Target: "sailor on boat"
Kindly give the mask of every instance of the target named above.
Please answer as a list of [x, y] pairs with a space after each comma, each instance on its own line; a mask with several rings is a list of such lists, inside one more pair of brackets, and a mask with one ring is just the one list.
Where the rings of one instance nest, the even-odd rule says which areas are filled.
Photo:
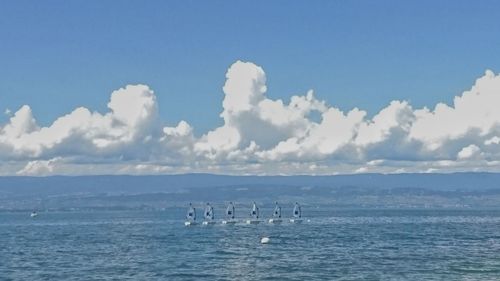
[[208, 203], [207, 204], [205, 208], [204, 215], [205, 220], [203, 223], [203, 225], [211, 225], [216, 223], [214, 219], [214, 211], [212, 206]]
[[290, 222], [293, 223], [302, 223], [301, 212], [301, 207], [296, 201], [293, 211], [293, 218], [290, 219]]
[[196, 209], [191, 205], [193, 204], [189, 203], [189, 206], [186, 217], [187, 219], [186, 223], [185, 221], [185, 226], [189, 226], [196, 225]]
[[275, 203], [275, 208], [273, 214], [273, 218], [269, 219], [269, 223], [271, 223], [278, 224], [282, 222], [281, 215], [281, 208], [278, 204], [278, 202]]
[[30, 215], [30, 217], [32, 217], [33, 218], [38, 216], [38, 213], [36, 211], [32, 211]]
[[259, 209], [254, 201], [253, 204], [252, 209], [250, 214], [251, 216], [251, 218], [247, 220], [247, 224], [258, 224], [260, 223], [259, 216]]
[[224, 220], [223, 219], [222, 224], [234, 224], [236, 223], [235, 216], [235, 208], [232, 202], [230, 202], [226, 210], [226, 220]]

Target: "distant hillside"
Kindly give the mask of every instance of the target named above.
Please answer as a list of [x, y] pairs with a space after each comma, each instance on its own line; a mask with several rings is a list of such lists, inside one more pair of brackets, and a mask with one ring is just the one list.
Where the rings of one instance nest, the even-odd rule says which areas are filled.
[[422, 188], [436, 190], [479, 190], [500, 188], [500, 173], [469, 173], [435, 174], [428, 173], [426, 174], [366, 174], [323, 176], [234, 176], [203, 174], [192, 174], [149, 176], [72, 176], [30, 177], [0, 177], [0, 194], [29, 194], [90, 193], [145, 193], [171, 191], [186, 188], [206, 188], [219, 186], [263, 185], [331, 187], [345, 187], [352, 186], [364, 188]]
[[0, 209], [15, 209], [30, 208], [36, 204], [49, 208], [86, 207], [127, 207], [148, 206], [157, 207], [183, 204], [190, 201], [197, 202], [209, 201], [216, 202], [231, 200], [259, 200], [263, 202], [271, 202], [275, 200], [311, 202], [347, 206], [456, 206], [471, 205], [500, 206], [500, 173], [455, 173], [453, 174], [367, 174], [324, 176], [231, 176], [204, 174], [193, 174], [154, 176], [79, 176], [71, 177], [63, 176], [41, 177], [0, 177]]

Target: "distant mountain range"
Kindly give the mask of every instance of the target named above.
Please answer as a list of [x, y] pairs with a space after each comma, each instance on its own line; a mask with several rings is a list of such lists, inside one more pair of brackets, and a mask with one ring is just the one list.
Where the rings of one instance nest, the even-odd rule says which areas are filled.
[[264, 203], [270, 203], [275, 200], [288, 201], [298, 200], [311, 204], [331, 204], [339, 206], [392, 207], [454, 207], [473, 206], [500, 207], [500, 173], [468, 173], [430, 174], [365, 174], [322, 176], [234, 176], [203, 174], [193, 174], [150, 176], [62, 176], [40, 177], [0, 177], [0, 210], [10, 210], [35, 208], [66, 208], [119, 207], [128, 208], [147, 207], [158, 208], [166, 206], [181, 205], [191, 201], [196, 202], [213, 201], [211, 202], [259, 200]]

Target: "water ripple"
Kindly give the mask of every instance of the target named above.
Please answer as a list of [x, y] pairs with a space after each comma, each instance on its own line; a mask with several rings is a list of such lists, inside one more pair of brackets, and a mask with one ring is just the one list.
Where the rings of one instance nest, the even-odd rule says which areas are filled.
[[[232, 226], [184, 227], [181, 220], [183, 209], [171, 212], [106, 212], [80, 213], [75, 212], [43, 213], [35, 220], [19, 213], [0, 213], [0, 280], [27, 280], [444, 280], [497, 280], [500, 275], [500, 262], [497, 257], [500, 247], [500, 213], [496, 211], [474, 211], [324, 210], [309, 214], [310, 221], [299, 225], [286, 224], [273, 226], [264, 223], [250, 226], [240, 224]], [[271, 244], [259, 244], [262, 236], [270, 237]]]

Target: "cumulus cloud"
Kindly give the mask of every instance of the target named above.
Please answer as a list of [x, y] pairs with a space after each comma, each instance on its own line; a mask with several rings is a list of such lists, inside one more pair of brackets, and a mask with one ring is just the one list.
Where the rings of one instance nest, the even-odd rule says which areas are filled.
[[459, 159], [470, 159], [475, 157], [479, 157], [481, 155], [481, 151], [479, 147], [473, 144], [470, 145], [463, 148], [458, 152], [457, 157]]
[[37, 127], [35, 120], [33, 117], [31, 107], [24, 105], [15, 113], [13, 117], [10, 118], [10, 122], [2, 129], [2, 136], [5, 136], [5, 138], [17, 138], [23, 135], [34, 131]]
[[61, 159], [59, 158], [52, 158], [54, 159], [46, 160], [38, 160], [30, 161], [20, 170], [16, 173], [17, 175], [30, 176], [42, 176], [51, 175], [55, 170], [58, 163]]
[[500, 144], [500, 138], [497, 136], [495, 136], [491, 138], [486, 140], [484, 143], [486, 145], [496, 145]]
[[50, 127], [38, 127], [29, 106], [22, 106], [1, 130], [0, 139], [2, 146], [11, 148], [3, 150], [1, 156], [6, 158], [27, 159], [38, 158], [42, 159], [65, 155], [79, 155], [108, 156], [114, 153], [120, 153], [120, 147], [140, 143], [142, 139], [146, 141], [149, 134], [154, 133], [154, 123], [157, 119], [157, 107], [155, 94], [146, 86], [142, 85], [129, 86], [112, 92], [108, 107], [110, 111], [104, 115], [82, 107], [76, 109], [70, 113], [56, 119]]
[[130, 85], [112, 92], [108, 106], [108, 112], [102, 113], [81, 107], [57, 119], [49, 126], [39, 127], [29, 105], [23, 106], [13, 114], [9, 113], [9, 121], [0, 127], [0, 157], [5, 164], [0, 167], [0, 173], [25, 175], [122, 173], [135, 174], [148, 174], [190, 172], [207, 172], [241, 174], [324, 174], [378, 172], [385, 173], [467, 171], [474, 170], [497, 171], [500, 167], [500, 112], [497, 108], [500, 103], [500, 76], [488, 70], [469, 90], [455, 97], [451, 105], [440, 103], [433, 108], [414, 109], [408, 101], [392, 101], [369, 119], [366, 111], [356, 108], [345, 112], [316, 98], [312, 90], [300, 95], [293, 96], [288, 100], [267, 98], [266, 74], [262, 68], [250, 62], [237, 61], [227, 70], [225, 83], [222, 88], [224, 95], [220, 116], [223, 121], [222, 125], [195, 138], [193, 126], [181, 119], [176, 126], [164, 126], [158, 115], [158, 106], [154, 92], [147, 85]]

